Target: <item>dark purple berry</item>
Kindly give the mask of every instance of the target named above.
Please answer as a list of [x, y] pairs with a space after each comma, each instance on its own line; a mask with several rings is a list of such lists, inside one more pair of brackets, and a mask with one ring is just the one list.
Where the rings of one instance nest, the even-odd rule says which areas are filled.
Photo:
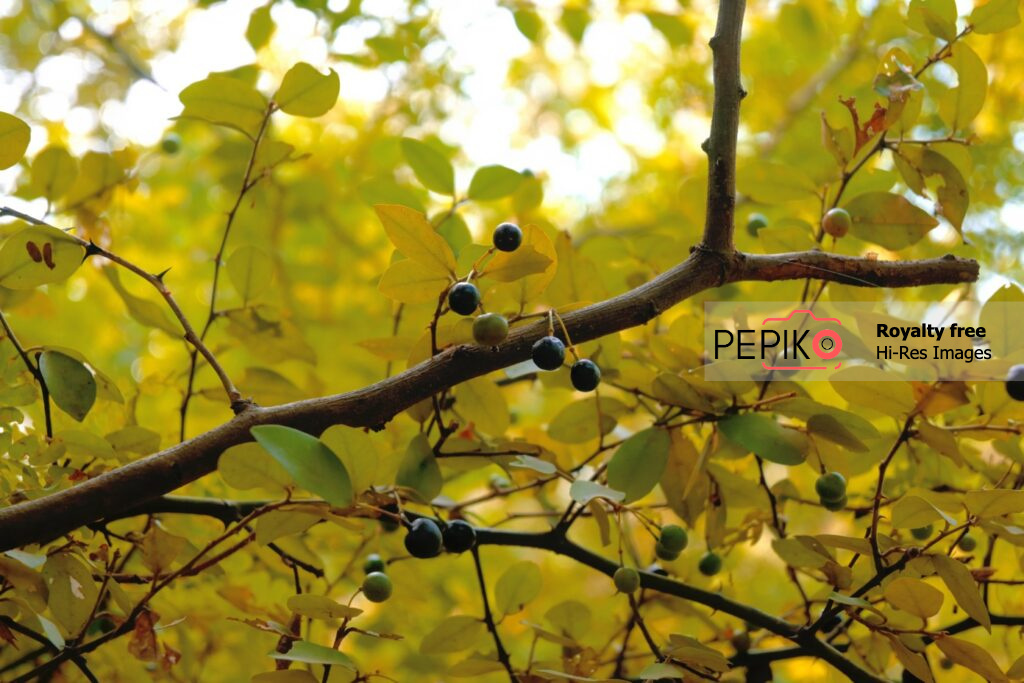
[[515, 251], [520, 245], [522, 241], [522, 230], [515, 224], [506, 222], [501, 224], [494, 230], [493, 237], [493, 243], [496, 248], [502, 251], [509, 252]]
[[537, 341], [533, 346], [532, 351], [532, 357], [533, 361], [540, 369], [551, 371], [556, 370], [562, 366], [565, 356], [565, 347], [562, 341], [556, 337], [552, 336], [546, 336]]
[[448, 297], [448, 305], [451, 310], [460, 315], [467, 316], [473, 314], [480, 304], [480, 296], [479, 291], [473, 284], [466, 282], [460, 282], [455, 285], [449, 290]]

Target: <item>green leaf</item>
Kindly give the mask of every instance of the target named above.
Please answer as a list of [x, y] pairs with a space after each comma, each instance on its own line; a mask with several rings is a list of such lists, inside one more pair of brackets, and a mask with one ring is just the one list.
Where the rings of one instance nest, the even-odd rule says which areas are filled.
[[585, 31], [590, 22], [590, 15], [587, 9], [571, 7], [567, 7], [562, 10], [562, 14], [560, 18], [560, 23], [573, 41], [578, 45], [582, 42]]
[[85, 247], [71, 235], [50, 226], [31, 226], [10, 235], [0, 248], [0, 285], [6, 288], [20, 290], [64, 281], [76, 271], [85, 257]]
[[333, 505], [343, 507], [351, 504], [353, 497], [351, 483], [345, 467], [333, 452], [318, 439], [296, 429], [280, 425], [261, 425], [250, 428], [250, 432], [259, 444], [267, 450], [288, 473], [299, 487], [316, 494]]
[[274, 510], [262, 515], [256, 520], [255, 529], [256, 542], [261, 545], [266, 545], [279, 539], [300, 534], [323, 519], [320, 515], [302, 511], [284, 509], [286, 510]]
[[987, 606], [982, 598], [972, 574], [964, 564], [944, 554], [936, 554], [930, 556], [937, 572], [950, 591], [956, 601], [965, 612], [991, 633], [991, 619]]
[[483, 166], [476, 171], [471, 181], [468, 193], [470, 199], [481, 201], [501, 199], [514, 193], [523, 180], [523, 176], [515, 170], [499, 165]]
[[97, 152], [88, 152], [82, 159], [79, 171], [64, 200], [65, 206], [73, 207], [93, 201], [97, 201], [101, 204], [109, 200], [109, 190], [125, 180], [125, 169], [118, 157], [108, 154]]
[[1003, 31], [1014, 27], [1020, 24], [1021, 19], [1019, 11], [1019, 0], [991, 0], [986, 3], [975, 7], [968, 19], [968, 23], [972, 26], [975, 33], [982, 34], [989, 34]]
[[235, 289], [246, 303], [268, 289], [271, 283], [274, 272], [273, 259], [261, 248], [251, 245], [247, 245], [237, 248], [228, 259], [226, 265], [228, 275]]
[[409, 444], [407, 448], [396, 477], [396, 484], [412, 489], [418, 493], [424, 501], [431, 501], [440, 493], [443, 485], [443, 479], [434, 453], [427, 438], [424, 434], [417, 434]]
[[48, 606], [56, 621], [70, 634], [78, 634], [86, 625], [99, 596], [99, 592], [89, 567], [73, 553], [61, 552], [50, 556], [43, 569], [42, 574], [48, 589]]
[[244, 443], [230, 447], [222, 453], [218, 461], [218, 471], [227, 485], [233, 488], [244, 490], [256, 488], [262, 488], [277, 492], [284, 490], [290, 482], [288, 472], [263, 448], [255, 443]]
[[1015, 311], [1019, 310], [1018, 305], [1024, 303], [1024, 291], [1012, 283], [1008, 283], [995, 291], [984, 304], [979, 315], [979, 324], [986, 329], [986, 339], [989, 343], [994, 357], [999, 358], [1014, 352], [1020, 348], [1020, 319], [1015, 316]]
[[930, 502], [918, 496], [912, 495], [906, 495], [896, 501], [892, 508], [891, 515], [891, 523], [894, 528], [917, 528], [925, 526], [932, 522], [941, 520], [951, 525], [956, 525], [956, 520], [940, 510]]
[[669, 455], [670, 439], [665, 429], [649, 428], [633, 435], [621, 444], [608, 464], [607, 473], [608, 486], [625, 494], [624, 502], [628, 503], [639, 499], [648, 494], [659, 482], [665, 470]]
[[282, 653], [272, 650], [266, 655], [277, 660], [293, 661], [314, 664], [338, 666], [351, 671], [356, 671], [356, 666], [348, 656], [332, 648], [302, 640], [292, 642], [289, 651]]
[[798, 432], [783, 427], [771, 417], [755, 413], [745, 413], [728, 417], [718, 423], [719, 429], [730, 440], [766, 460], [786, 465], [793, 465], [801, 463], [805, 460], [807, 452], [806, 438]]
[[522, 610], [525, 605], [537, 597], [540, 593], [542, 585], [542, 578], [540, 569], [535, 563], [528, 561], [521, 561], [510, 565], [501, 576], [495, 586], [495, 608], [500, 614], [505, 615], [513, 614]]
[[213, 75], [186, 87], [178, 96], [184, 107], [179, 118], [196, 119], [237, 130], [254, 139], [260, 128], [267, 110], [266, 102], [261, 94], [254, 88], [237, 79], [219, 75]]
[[878, 244], [888, 249], [897, 250], [910, 246], [916, 243], [939, 223], [936, 219], [901, 196], [896, 194], [881, 192], [870, 192], [856, 197], [843, 207], [850, 213], [853, 223], [851, 233], [861, 239]]
[[868, 447], [861, 441], [834, 416], [826, 413], [812, 415], [807, 422], [807, 429], [812, 434], [823, 438], [854, 452], [868, 452]]
[[537, 13], [527, 9], [518, 9], [514, 11], [514, 20], [517, 28], [526, 38], [532, 42], [536, 43], [544, 27], [543, 21]]
[[269, 3], [254, 10], [250, 16], [245, 35], [247, 40], [254, 50], [258, 50], [267, 44], [275, 29], [275, 24], [271, 16], [272, 3]]
[[311, 594], [300, 594], [289, 597], [286, 604], [290, 610], [298, 614], [315, 619], [330, 620], [356, 617], [363, 613], [361, 609], [344, 605], [326, 596]]
[[544, 617], [563, 634], [575, 640], [579, 640], [590, 630], [592, 619], [592, 612], [587, 605], [577, 600], [565, 600], [548, 609]]
[[760, 203], [775, 204], [791, 201], [808, 199], [814, 195], [817, 189], [815, 183], [801, 170], [795, 166], [757, 160], [748, 160], [738, 169], [736, 182], [738, 191]]
[[33, 191], [51, 201], [59, 200], [69, 189], [77, 176], [77, 162], [63, 146], [51, 145], [37, 154], [33, 160], [31, 168], [31, 187]]
[[175, 338], [182, 338], [184, 334], [183, 330], [176, 322], [171, 320], [165, 308], [155, 302], [136, 296], [127, 290], [121, 283], [119, 272], [116, 267], [106, 267], [102, 270], [117, 293], [124, 302], [128, 313], [133, 319], [145, 326], [162, 330]]
[[944, 62], [956, 70], [958, 78], [958, 85], [938, 98], [940, 115], [954, 132], [966, 128], [981, 111], [987, 93], [988, 75], [985, 64], [973, 49], [962, 41], [956, 43], [952, 49], [952, 55]]
[[400, 205], [384, 204], [373, 206], [393, 246], [405, 256], [437, 275], [454, 275], [457, 265], [451, 248], [441, 235], [434, 230], [422, 212]]
[[947, 42], [952, 41], [956, 35], [957, 8], [954, 0], [912, 0], [908, 12], [908, 23], [911, 28], [921, 33], [928, 33]]
[[354, 491], [358, 492], [366, 490], [376, 483], [386, 483], [376, 481], [378, 469], [379, 455], [375, 440], [363, 430], [335, 424], [324, 431], [320, 438], [341, 460], [346, 467], [351, 479]]
[[598, 483], [586, 480], [575, 480], [570, 487], [570, 495], [572, 499], [581, 505], [585, 505], [595, 498], [601, 498], [615, 502], [620, 502], [626, 497], [623, 492], [614, 490]]
[[944, 600], [943, 593], [920, 579], [904, 576], [893, 579], [884, 586], [884, 595], [889, 604], [896, 608], [924, 619], [931, 617], [938, 613]]
[[426, 143], [410, 138], [402, 138], [400, 144], [404, 157], [412, 168], [416, 176], [426, 188], [438, 193], [448, 195], [454, 195], [454, 170], [450, 162], [441, 152]]
[[421, 654], [429, 655], [453, 653], [474, 647], [485, 631], [485, 625], [479, 618], [466, 615], [457, 615], [448, 617], [442, 621], [429, 633], [422, 640], [419, 650]]
[[969, 512], [973, 515], [984, 518], [988, 518], [1024, 512], [1024, 490], [1008, 489], [994, 489], [992, 490], [976, 490], [966, 492], [964, 501]]
[[30, 127], [19, 118], [7, 113], [0, 112], [0, 170], [11, 167], [22, 159], [30, 141], [31, 133]]
[[48, 350], [41, 353], [38, 360], [39, 370], [43, 377], [50, 395], [55, 404], [77, 421], [81, 422], [86, 416], [95, 402], [97, 393], [96, 381], [87, 367], [80, 361], [57, 351]]
[[331, 68], [326, 76], [307, 63], [299, 62], [286, 73], [278, 90], [273, 99], [281, 110], [291, 115], [305, 117], [318, 117], [328, 112], [336, 103], [340, 88], [340, 80], [338, 74]]

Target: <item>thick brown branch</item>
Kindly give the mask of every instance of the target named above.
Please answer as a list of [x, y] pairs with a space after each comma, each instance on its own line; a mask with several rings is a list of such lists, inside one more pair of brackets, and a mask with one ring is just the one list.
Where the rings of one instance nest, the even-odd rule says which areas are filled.
[[[59, 492], [0, 510], [0, 551], [46, 541], [172, 491], [215, 470], [219, 455], [228, 447], [251, 440], [249, 429], [256, 424], [283, 424], [317, 435], [333, 423], [359, 427], [379, 427], [413, 404], [459, 383], [529, 359], [533, 342], [547, 332], [546, 320], [514, 329], [507, 341], [495, 349], [465, 345], [448, 348], [433, 358], [392, 377], [359, 390], [267, 408], [252, 407], [221, 426], [192, 439]], [[635, 289], [562, 316], [569, 333], [577, 344], [643, 324], [684, 299], [728, 281], [816, 278], [858, 285], [903, 286], [973, 282], [978, 272], [977, 262], [949, 257], [904, 263], [835, 256], [814, 251], [769, 256], [713, 253], [699, 248], [683, 263]]]
[[707, 209], [703, 243], [706, 248], [716, 251], [731, 251], [734, 222], [736, 154], [740, 104], [745, 94], [740, 81], [740, 46], [745, 0], [720, 0], [716, 31], [710, 42], [713, 54], [714, 98], [710, 134], [704, 145], [708, 158], [708, 178]]

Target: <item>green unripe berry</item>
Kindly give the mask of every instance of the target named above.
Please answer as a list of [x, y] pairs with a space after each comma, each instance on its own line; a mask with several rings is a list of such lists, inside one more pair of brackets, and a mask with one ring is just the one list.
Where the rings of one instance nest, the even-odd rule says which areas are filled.
[[933, 526], [929, 523], [928, 525], [921, 527], [911, 529], [911, 534], [915, 539], [923, 541], [931, 537], [933, 530]]
[[599, 367], [592, 361], [588, 359], [581, 359], [572, 365], [570, 371], [570, 377], [572, 385], [576, 390], [586, 392], [593, 391], [599, 384], [601, 377], [601, 372]]
[[846, 235], [852, 226], [852, 218], [847, 210], [839, 208], [834, 208], [827, 211], [822, 220], [822, 227], [826, 233], [836, 238], [840, 238]]
[[478, 344], [485, 346], [496, 346], [507, 338], [509, 330], [508, 321], [502, 316], [495, 313], [486, 313], [479, 316], [474, 320], [473, 327], [473, 337]]
[[412, 523], [404, 540], [405, 547], [412, 556], [423, 559], [431, 558], [440, 554], [443, 541], [442, 533], [437, 523], [430, 519], [424, 518], [418, 518]]
[[848, 501], [847, 496], [844, 495], [839, 499], [835, 501], [822, 501], [823, 507], [830, 511], [840, 511], [846, 508]]
[[444, 548], [449, 552], [456, 553], [461, 553], [473, 548], [476, 543], [476, 530], [468, 523], [462, 520], [456, 520], [449, 523], [442, 532]]
[[363, 565], [364, 573], [369, 574], [375, 572], [384, 572], [386, 569], [386, 564], [379, 554], [373, 553], [367, 556]]
[[665, 561], [673, 561], [679, 558], [680, 552], [671, 550], [660, 541], [655, 544], [655, 553], [658, 558]]
[[753, 236], [757, 235], [758, 231], [768, 225], [768, 220], [766, 216], [760, 213], [752, 213], [748, 216], [747, 229], [748, 233]]
[[846, 496], [846, 480], [839, 472], [828, 472], [818, 477], [815, 483], [815, 489], [820, 499], [823, 503], [836, 502]]
[[362, 585], [362, 590], [367, 599], [376, 603], [384, 602], [391, 596], [393, 587], [390, 578], [382, 572], [370, 572], [364, 579]]
[[181, 145], [181, 138], [175, 133], [169, 133], [161, 140], [160, 145], [161, 149], [165, 154], [172, 155], [180, 151]]
[[688, 536], [685, 530], [681, 526], [673, 524], [669, 524], [662, 527], [659, 542], [663, 547], [670, 551], [678, 553], [682, 552], [688, 544]]
[[506, 222], [498, 225], [493, 234], [493, 243], [496, 249], [506, 252], [511, 252], [516, 250], [521, 244], [523, 235], [521, 229], [515, 224]]
[[1007, 394], [1013, 399], [1017, 401], [1024, 401], [1024, 365], [1014, 365], [1009, 369], [1005, 383]]
[[977, 543], [976, 539], [972, 536], [968, 534], [964, 536], [960, 539], [958, 543], [958, 547], [965, 552], [969, 552], [973, 551], [977, 547]]
[[713, 552], [709, 551], [701, 557], [698, 564], [698, 568], [701, 573], [706, 576], [714, 576], [722, 569], [722, 560], [720, 556]]
[[635, 569], [626, 567], [619, 567], [615, 572], [613, 576], [614, 583], [617, 590], [623, 593], [634, 593], [640, 586], [640, 578], [639, 574]]
[[460, 315], [467, 316], [472, 314], [478, 307], [480, 303], [480, 293], [476, 286], [467, 282], [461, 282], [456, 284], [450, 289], [447, 297], [449, 308], [454, 312]]
[[[383, 532], [390, 533], [396, 531], [402, 525], [395, 518], [389, 515], [381, 515], [379, 519]], [[381, 508], [392, 515], [396, 515], [399, 513], [399, 509], [397, 505], [393, 503], [389, 503]]]

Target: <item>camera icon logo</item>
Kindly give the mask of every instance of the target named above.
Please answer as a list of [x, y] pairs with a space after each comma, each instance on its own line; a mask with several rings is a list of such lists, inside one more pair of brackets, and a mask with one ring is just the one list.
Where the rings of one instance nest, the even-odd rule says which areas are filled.
[[[827, 327], [816, 332], [811, 341], [811, 352], [821, 361], [828, 361], [834, 359], [841, 353], [843, 345], [842, 337], [838, 331]], [[794, 361], [799, 360], [798, 353], [807, 359], [812, 359], [801, 346], [810, 330], [805, 330], [801, 335], [799, 327], [791, 330], [783, 330], [781, 339], [783, 346], [781, 358], [785, 359], [790, 357], [790, 351]], [[769, 317], [762, 320], [762, 327], [771, 322], [787, 323], [798, 314], [804, 314], [813, 321], [819, 323], [833, 323], [837, 326], [843, 325], [838, 318], [824, 318], [816, 316], [810, 309], [796, 309], [784, 317]], [[827, 365], [770, 365], [762, 359], [762, 366], [767, 370], [824, 370], [829, 369]], [[779, 345], [779, 333], [773, 330], [762, 330], [762, 339], [766, 339], [766, 333], [774, 334], [777, 340], [772, 344], [763, 344], [763, 348]], [[830, 369], [837, 369], [843, 364], [840, 362]]]

